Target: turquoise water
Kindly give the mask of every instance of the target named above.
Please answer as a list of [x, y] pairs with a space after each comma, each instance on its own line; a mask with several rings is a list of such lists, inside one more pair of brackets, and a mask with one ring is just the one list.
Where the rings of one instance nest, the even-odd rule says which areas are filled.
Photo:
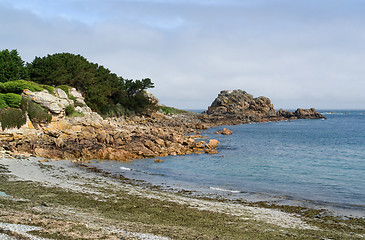
[[255, 201], [262, 200], [267, 200], [287, 202], [301, 202], [347, 209], [354, 209], [365, 214], [365, 111], [336, 111], [336, 113], [324, 113], [328, 120], [301, 120], [225, 126], [233, 131], [233, 135], [226, 136], [213, 134], [224, 126], [212, 128], [203, 133], [206, 137], [217, 139], [221, 142], [218, 149], [219, 155], [195, 155], [165, 157], [163, 163], [154, 163], [152, 159], [137, 160], [129, 163], [108, 162], [98, 163], [99, 166], [115, 173], [119, 173], [129, 178], [140, 179], [159, 185], [176, 189], [186, 189]]

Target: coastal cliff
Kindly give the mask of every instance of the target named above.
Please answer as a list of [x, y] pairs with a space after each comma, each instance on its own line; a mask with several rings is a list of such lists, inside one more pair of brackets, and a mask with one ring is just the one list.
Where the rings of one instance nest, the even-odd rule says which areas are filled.
[[275, 109], [269, 98], [262, 96], [255, 98], [250, 94], [245, 91], [239, 90], [227, 90], [221, 91], [217, 97], [209, 107], [207, 111], [203, 112], [203, 116], [202, 121], [214, 123], [217, 125], [228, 125], [241, 124], [253, 122], [279, 121], [291, 119], [316, 119], [325, 118], [322, 114], [318, 113], [314, 108], [308, 109], [304, 109], [298, 108], [295, 112], [291, 112], [281, 109], [277, 112]]
[[[2, 143], [2, 148], [9, 153], [30, 155], [55, 159], [77, 159], [81, 160], [98, 159], [105, 159], [126, 161], [141, 158], [151, 158], [161, 156], [208, 152], [212, 147], [204, 141], [195, 141], [201, 135], [195, 134], [198, 129], [206, 129], [206, 125], [202, 123], [192, 114], [168, 116], [158, 112], [151, 113], [147, 116], [120, 117], [103, 119], [98, 113], [94, 112], [86, 105], [82, 95], [71, 87], [67, 93], [61, 89], [55, 88], [54, 93], [50, 95], [47, 91], [35, 92], [24, 90], [23, 97], [43, 107], [51, 117], [51, 122], [34, 119], [27, 116], [27, 123], [18, 129], [14, 128], [8, 129], [0, 133], [0, 139]], [[78, 115], [74, 117], [67, 116], [67, 110], [71, 105]]]

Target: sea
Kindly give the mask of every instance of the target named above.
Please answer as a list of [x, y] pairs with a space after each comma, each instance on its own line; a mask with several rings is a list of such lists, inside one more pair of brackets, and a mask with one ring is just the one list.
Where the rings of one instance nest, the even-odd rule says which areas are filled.
[[[193, 195], [255, 202], [264, 201], [284, 205], [292, 205], [324, 209], [338, 215], [357, 217], [365, 217], [365, 111], [336, 110], [326, 111], [320, 111], [328, 119], [310, 119], [237, 125], [233, 126], [216, 126], [200, 133], [208, 139], [213, 138], [219, 140], [218, 154], [195, 154], [180, 156], [171, 156], [160, 158], [163, 163], [153, 163], [156, 158], [136, 160], [129, 162], [101, 161], [95, 160], [92, 165], [116, 175], [122, 175], [127, 178], [157, 186], [168, 191], [183, 192], [188, 192]], [[225, 127], [233, 131], [233, 135], [218, 135], [214, 133]]]

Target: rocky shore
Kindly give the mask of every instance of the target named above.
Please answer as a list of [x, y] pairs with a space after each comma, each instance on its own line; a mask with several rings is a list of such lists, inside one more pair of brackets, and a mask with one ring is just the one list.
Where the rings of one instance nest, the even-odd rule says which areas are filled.
[[[195, 153], [202, 153], [215, 154], [218, 143], [215, 139], [203, 139], [199, 131], [218, 125], [226, 125], [241, 124], [253, 122], [279, 121], [293, 119], [308, 118], [312, 119], [325, 117], [313, 109], [299, 109], [294, 112], [289, 112], [281, 109], [276, 111], [268, 98], [264, 97], [253, 98], [253, 96], [242, 90], [222, 91], [207, 110], [201, 114], [189, 112], [175, 115], [166, 115], [159, 112], [154, 112], [144, 116], [125, 117], [104, 119], [87, 107], [81, 94], [74, 89], [70, 89], [67, 95], [62, 89], [56, 88], [53, 95], [46, 91], [40, 92], [31, 92], [25, 89], [23, 96], [28, 98], [46, 108], [52, 116], [52, 121], [48, 123], [34, 123], [28, 119], [26, 124], [19, 129], [12, 129], [0, 132], [0, 139], [3, 150], [14, 155], [25, 154], [25, 156], [34, 156], [55, 159], [69, 159], [77, 161], [86, 161], [92, 159], [104, 159], [126, 161], [141, 158], [153, 158], [171, 155], [181, 155]], [[82, 117], [66, 117], [65, 110], [69, 104], [76, 105], [75, 109], [83, 115]], [[226, 130], [222, 134], [232, 134]], [[72, 101], [68, 96], [72, 96]]]

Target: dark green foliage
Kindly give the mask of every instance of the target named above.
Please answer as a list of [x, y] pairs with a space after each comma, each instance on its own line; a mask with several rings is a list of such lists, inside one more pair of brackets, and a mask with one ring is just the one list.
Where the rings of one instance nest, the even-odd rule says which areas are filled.
[[[0, 94], [0, 99], [3, 99], [6, 105], [3, 108], [7, 107], [19, 108], [22, 99], [21, 95], [16, 94], [12, 93], [9, 93], [5, 94]], [[0, 108], [2, 108], [1, 106], [2, 104], [0, 103]]]
[[71, 117], [80, 117], [84, 116], [84, 114], [76, 111], [73, 105], [68, 105], [65, 109], [66, 116]]
[[3, 83], [0, 82], [0, 93], [18, 93], [18, 94], [22, 93], [24, 89], [27, 89], [33, 92], [41, 91], [44, 89], [38, 84], [33, 82], [22, 80], [17, 80], [13, 81], [10, 81]]
[[23, 125], [26, 123], [26, 116], [24, 112], [20, 109], [12, 108], [8, 108], [6, 109], [0, 109], [0, 118], [1, 126], [3, 131], [6, 129], [13, 128], [17, 127], [18, 129]]
[[80, 117], [84, 116], [84, 114], [77, 111], [76, 111], [74, 106], [73, 105], [70, 105], [66, 106], [65, 110], [66, 116], [71, 117]]
[[41, 124], [45, 124], [51, 122], [52, 118], [52, 117], [48, 112], [48, 110], [44, 108], [40, 105], [27, 98], [23, 98], [21, 104], [21, 110], [24, 112], [28, 112], [28, 115], [31, 121], [35, 127], [36, 127]]
[[110, 106], [105, 106], [102, 110], [102, 116], [105, 117], [109, 117], [114, 116], [118, 117], [126, 115], [133, 115], [133, 112], [131, 111], [126, 110], [121, 104], [117, 103], [116, 105]]
[[[41, 84], [54, 85], [52, 86], [66, 85], [74, 87], [85, 94], [85, 101], [89, 107], [105, 115], [114, 112], [119, 114], [120, 110], [119, 104], [128, 111], [133, 111], [138, 113], [142, 113], [152, 105], [144, 92], [148, 88], [154, 87], [150, 79], [136, 80], [125, 80], [113, 73], [108, 69], [90, 62], [85, 58], [81, 56], [68, 53], [59, 53], [41, 58], [37, 56], [32, 63], [28, 64], [28, 68], [31, 80]], [[112, 108], [119, 108], [114, 110]]]
[[76, 112], [74, 106], [73, 105], [70, 105], [66, 106], [65, 110], [66, 116], [70, 116], [70, 115], [75, 113]]
[[4, 82], [21, 79], [27, 79], [28, 77], [27, 69], [24, 66], [24, 62], [18, 54], [17, 50], [12, 50], [10, 51], [7, 49], [0, 52], [0, 82]]

